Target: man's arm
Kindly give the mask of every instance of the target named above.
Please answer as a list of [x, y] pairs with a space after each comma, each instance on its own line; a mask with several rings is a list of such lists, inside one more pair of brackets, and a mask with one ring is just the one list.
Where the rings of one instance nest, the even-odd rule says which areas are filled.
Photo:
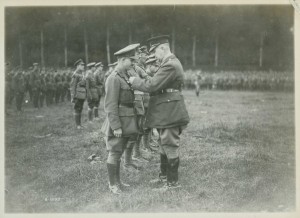
[[86, 86], [88, 99], [91, 99], [92, 97], [90, 87], [90, 82], [91, 72], [88, 72], [86, 79]]
[[119, 118], [118, 105], [119, 99], [120, 83], [117, 78], [113, 75], [112, 75], [108, 77], [108, 78], [105, 85], [105, 89], [106, 93], [104, 105], [105, 112], [107, 113], [110, 126], [113, 129], [111, 130], [116, 130], [120, 128], [121, 128], [121, 123]]
[[165, 64], [167, 65], [162, 66], [158, 71], [153, 77], [149, 77], [146, 79], [142, 79], [137, 77], [133, 79], [129, 79], [131, 80], [133, 89], [136, 89], [145, 92], [149, 92], [149, 93], [157, 91], [166, 88], [168, 84], [174, 80], [175, 75], [175, 71], [174, 67], [170, 64]]

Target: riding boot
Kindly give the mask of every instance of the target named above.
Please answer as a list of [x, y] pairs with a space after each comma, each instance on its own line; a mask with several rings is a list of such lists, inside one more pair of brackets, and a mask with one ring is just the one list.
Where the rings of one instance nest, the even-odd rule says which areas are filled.
[[109, 180], [109, 187], [110, 191], [114, 194], [120, 194], [121, 192], [121, 191], [117, 185], [116, 180], [117, 169], [117, 165], [115, 164], [113, 164], [107, 163], [108, 176]]

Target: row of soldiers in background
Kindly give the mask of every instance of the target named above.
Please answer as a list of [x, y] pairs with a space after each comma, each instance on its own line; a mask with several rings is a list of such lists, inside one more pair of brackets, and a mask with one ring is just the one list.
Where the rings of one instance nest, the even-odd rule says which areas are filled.
[[[22, 110], [22, 104], [24, 103], [26, 95], [30, 96], [29, 97], [29, 101], [32, 102], [35, 108], [40, 108], [44, 106], [44, 102], [48, 106], [53, 104], [57, 104], [66, 100], [70, 101], [71, 99], [70, 92], [71, 72], [67, 72], [59, 73], [55, 72], [54, 74], [50, 72], [42, 73], [39, 69], [37, 63], [34, 63], [30, 71], [26, 72], [19, 70], [15, 72], [9, 72], [6, 76], [6, 103], [10, 105], [15, 98], [18, 112]], [[28, 101], [26, 99], [26, 104]]]
[[103, 69], [103, 65], [100, 61], [99, 63], [94, 62], [87, 64], [87, 69], [85, 72], [85, 63], [80, 59], [73, 64], [76, 68], [72, 76], [70, 87], [71, 100], [74, 105], [74, 114], [75, 122], [77, 129], [82, 129], [84, 128], [81, 123], [81, 118], [83, 107], [85, 100], [87, 100], [88, 106], [88, 120], [91, 122], [95, 117], [95, 120], [99, 120], [98, 109], [100, 104], [101, 96], [103, 96], [105, 92], [104, 87], [105, 82], [110, 73], [112, 72], [116, 63], [110, 64], [108, 65], [109, 69], [105, 74]]
[[197, 71], [193, 71], [189, 70], [185, 72], [185, 88], [207, 89], [230, 90], [243, 90], [276, 91], [287, 91], [289, 92], [294, 90], [294, 83], [293, 74], [289, 72], [263, 72], [259, 71], [247, 72], [238, 72], [222, 71], [218, 73], [212, 73]]

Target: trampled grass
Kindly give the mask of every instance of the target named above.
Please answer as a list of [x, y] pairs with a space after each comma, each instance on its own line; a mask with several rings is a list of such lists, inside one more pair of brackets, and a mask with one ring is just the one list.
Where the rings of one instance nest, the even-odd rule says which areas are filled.
[[[132, 186], [120, 196], [114, 196], [108, 192], [106, 167], [105, 163], [107, 154], [100, 128], [104, 118], [104, 113], [101, 106], [100, 120], [91, 124], [87, 124], [86, 105], [84, 112], [83, 122], [86, 127], [82, 132], [74, 129], [72, 103], [64, 103], [39, 110], [26, 106], [23, 115], [14, 115], [14, 106], [8, 106], [5, 124], [5, 212], [41, 212], [57, 212], [242, 212], [246, 211], [253, 212], [267, 211], [272, 212], [295, 211], [295, 156], [294, 97], [292, 93], [202, 91], [198, 99], [192, 91], [184, 92], [191, 121], [181, 138], [181, 150], [180, 181], [183, 186], [181, 189], [164, 192], [153, 191], [157, 186], [150, 184], [150, 180], [157, 177], [159, 166], [159, 157], [156, 153], [150, 162], [143, 164], [143, 169], [139, 172], [127, 172], [121, 169], [122, 179]], [[91, 165], [87, 158], [94, 153], [101, 157], [102, 162]]]

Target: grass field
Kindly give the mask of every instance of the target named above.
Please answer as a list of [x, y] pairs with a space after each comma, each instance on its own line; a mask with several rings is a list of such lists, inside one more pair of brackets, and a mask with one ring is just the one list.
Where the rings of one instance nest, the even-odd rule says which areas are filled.
[[[295, 211], [295, 150], [294, 95], [290, 93], [215, 91], [202, 91], [198, 99], [192, 91], [184, 91], [191, 122], [181, 137], [181, 164], [179, 170], [181, 183], [184, 188], [163, 193], [155, 191], [149, 181], [158, 175], [159, 154], [155, 154], [150, 162], [143, 165], [143, 170], [139, 172], [126, 172], [121, 170], [123, 180], [133, 185], [118, 198], [108, 192], [106, 166], [105, 162], [107, 154], [100, 128], [104, 118], [104, 113], [101, 106], [101, 120], [88, 125], [86, 105], [84, 112], [84, 122], [86, 129], [82, 131], [75, 130], [72, 114], [72, 103], [62, 103], [56, 106], [36, 110], [27, 105], [23, 114], [16, 116], [14, 106], [8, 107], [5, 123], [5, 211], [9, 213], [14, 212], [44, 213], [53, 212], [246, 212], [267, 212]], [[93, 153], [100, 155], [102, 163], [91, 165], [87, 158]]]

